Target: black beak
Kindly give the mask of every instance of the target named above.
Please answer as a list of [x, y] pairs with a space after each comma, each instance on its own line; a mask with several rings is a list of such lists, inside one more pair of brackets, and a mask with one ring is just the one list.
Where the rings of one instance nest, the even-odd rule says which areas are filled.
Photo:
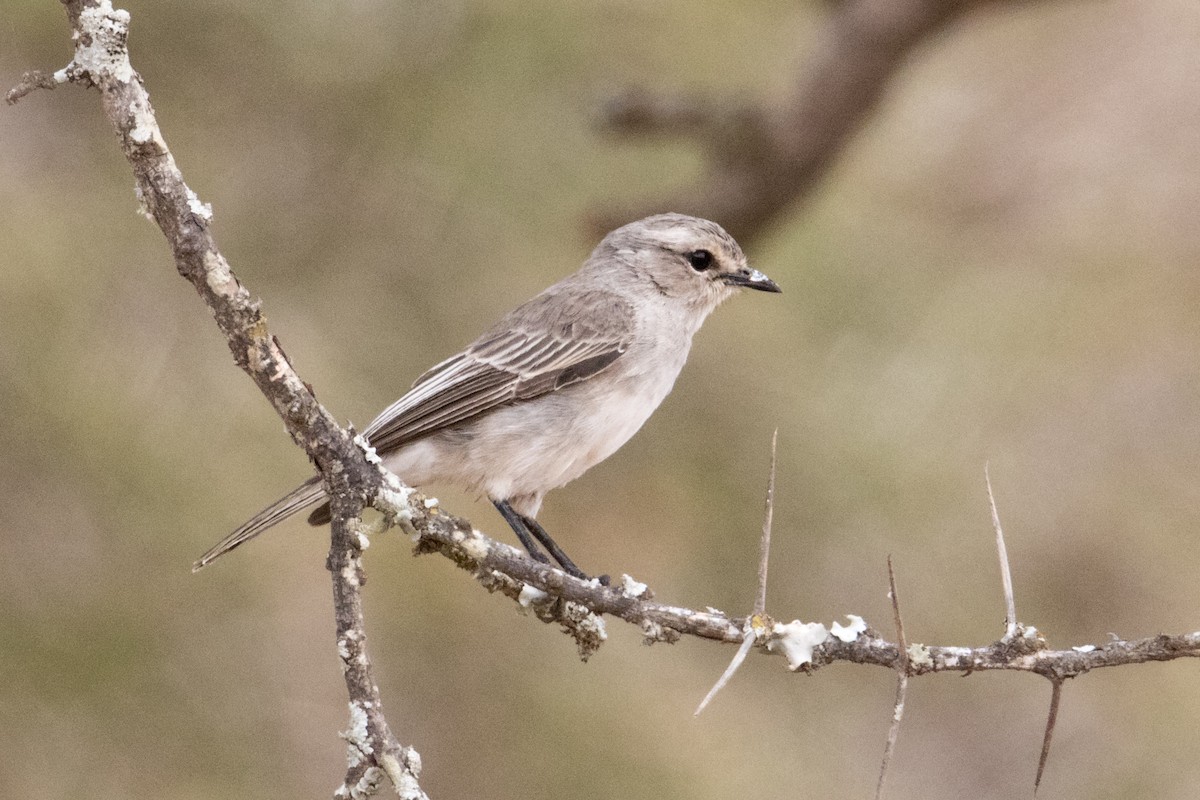
[[781, 293], [781, 288], [773, 281], [764, 274], [755, 269], [743, 268], [737, 272], [724, 275], [721, 279], [728, 285], [749, 288], [757, 290], [775, 293]]

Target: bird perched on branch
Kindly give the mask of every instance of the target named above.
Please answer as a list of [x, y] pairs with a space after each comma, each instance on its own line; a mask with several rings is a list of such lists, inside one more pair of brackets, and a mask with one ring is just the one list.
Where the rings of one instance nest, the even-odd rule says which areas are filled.
[[[362, 432], [387, 467], [411, 486], [442, 483], [487, 495], [534, 559], [550, 563], [535, 543], [540, 543], [567, 573], [586, 577], [535, 519], [546, 493], [577, 478], [624, 444], [667, 396], [687, 357], [694, 334], [712, 311], [741, 288], [780, 292], [778, 285], [750, 266], [735, 240], [714, 222], [678, 214], [661, 214], [614, 229], [599, 244], [581, 268], [510, 312], [467, 348], [430, 369]], [[194, 571], [299, 511], [320, 504], [308, 519], [314, 526], [330, 521], [329, 505], [321, 477], [316, 475], [239, 527], [195, 562]]]

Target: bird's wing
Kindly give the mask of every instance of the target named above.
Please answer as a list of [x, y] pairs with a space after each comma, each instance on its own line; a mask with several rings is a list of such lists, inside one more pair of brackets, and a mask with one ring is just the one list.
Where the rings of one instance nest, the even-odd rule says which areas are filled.
[[380, 414], [363, 433], [373, 446], [383, 454], [415, 439], [466, 420], [500, 406], [528, 400], [590, 378], [614, 363], [626, 351], [633, 321], [633, 310], [621, 299], [605, 293], [593, 292], [575, 296], [565, 303], [541, 296], [515, 310], [467, 349], [437, 365], [416, 380], [411, 390]]

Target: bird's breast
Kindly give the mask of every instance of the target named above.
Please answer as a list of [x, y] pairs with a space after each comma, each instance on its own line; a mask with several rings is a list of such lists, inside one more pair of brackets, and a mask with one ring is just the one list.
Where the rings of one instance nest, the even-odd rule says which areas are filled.
[[411, 483], [445, 482], [495, 497], [536, 496], [574, 480], [618, 449], [638, 431], [670, 392], [687, 356], [689, 343], [640, 340], [607, 369], [586, 380], [524, 402], [494, 409], [486, 414], [408, 445], [389, 456], [389, 466]]

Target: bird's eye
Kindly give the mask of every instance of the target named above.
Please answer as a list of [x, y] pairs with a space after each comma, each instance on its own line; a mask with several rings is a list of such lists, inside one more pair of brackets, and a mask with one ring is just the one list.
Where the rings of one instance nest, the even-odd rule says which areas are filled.
[[700, 249], [687, 254], [688, 261], [692, 268], [698, 272], [707, 270], [714, 265], [714, 261], [712, 253], [708, 250]]

